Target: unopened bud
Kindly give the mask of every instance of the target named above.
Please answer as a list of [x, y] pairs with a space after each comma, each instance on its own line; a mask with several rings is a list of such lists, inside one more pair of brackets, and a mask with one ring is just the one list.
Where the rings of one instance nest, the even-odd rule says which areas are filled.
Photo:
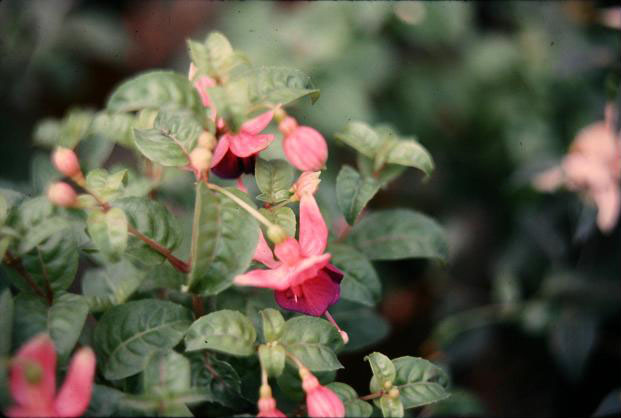
[[209, 150], [213, 150], [215, 147], [217, 142], [215, 136], [211, 133], [207, 131], [205, 131], [199, 136], [198, 141], [198, 145]]
[[393, 387], [388, 393], [388, 397], [392, 399], [396, 399], [398, 398], [400, 394], [399, 390], [395, 387]]
[[200, 147], [195, 147], [191, 152], [189, 156], [191, 167], [199, 173], [205, 172], [210, 166], [212, 155], [211, 151], [206, 148]]
[[49, 200], [54, 204], [61, 207], [72, 207], [76, 205], [77, 200], [77, 196], [75, 192], [72, 187], [68, 184], [63, 182], [58, 182], [51, 185], [48, 189], [47, 195]]
[[345, 331], [341, 330], [339, 332], [342, 339], [345, 345], [346, 344], [349, 342], [349, 337], [347, 333]]
[[279, 226], [277, 225], [273, 225], [268, 228], [267, 233], [268, 239], [273, 243], [277, 245], [285, 241], [288, 237], [287, 233]]
[[285, 137], [290, 135], [298, 126], [297, 121], [293, 117], [287, 116], [281, 121], [279, 121], [279, 125], [278, 127], [280, 131]]
[[383, 387], [384, 391], [388, 391], [392, 388], [393, 384], [391, 381], [386, 381], [385, 383], [384, 381]]
[[62, 174], [68, 177], [72, 177], [81, 173], [81, 171], [78, 159], [74, 151], [70, 149], [62, 147], [58, 147], [55, 151], [52, 157], [52, 161], [56, 169]]
[[278, 124], [279, 123], [281, 122], [288, 116], [287, 113], [281, 108], [283, 107], [277, 106], [279, 107], [274, 108], [274, 118]]
[[270, 386], [266, 384], [262, 384], [264, 385], [261, 385], [259, 393], [260, 393], [260, 398], [271, 398], [272, 396], [272, 391]]

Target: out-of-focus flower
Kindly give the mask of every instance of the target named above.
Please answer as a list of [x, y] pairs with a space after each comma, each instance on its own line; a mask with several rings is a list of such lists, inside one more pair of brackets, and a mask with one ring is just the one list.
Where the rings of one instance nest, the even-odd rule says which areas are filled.
[[[207, 89], [216, 86], [216, 81], [210, 77], [204, 75], [196, 77], [197, 68], [192, 62], [189, 69], [188, 76], [189, 80], [194, 82], [194, 86], [198, 92], [201, 98], [203, 106], [210, 108], [212, 108], [213, 104], [209, 96]], [[215, 115], [215, 109], [213, 109], [212, 115]]]
[[66, 208], [75, 206], [77, 201], [77, 197], [76, 193], [72, 187], [68, 184], [64, 182], [57, 182], [50, 185], [48, 189], [47, 195], [49, 200], [55, 205]]
[[35, 337], [22, 347], [11, 362], [10, 375], [10, 392], [16, 404], [7, 410], [6, 414], [11, 417], [77, 417], [82, 415], [88, 406], [91, 397], [95, 365], [95, 356], [91, 348], [82, 348], [72, 358], [65, 381], [57, 395], [55, 384], [56, 362], [56, 355], [53, 343], [47, 335], [43, 334]]
[[601, 24], [610, 28], [614, 29], [621, 30], [621, 7], [612, 7], [600, 11], [599, 16], [599, 20]]
[[73, 177], [81, 173], [79, 161], [77, 156], [74, 151], [68, 148], [58, 147], [54, 152], [52, 156], [52, 160], [53, 164], [58, 171], [62, 174], [68, 177]]
[[221, 136], [217, 144], [212, 160], [212, 171], [220, 177], [230, 179], [239, 177], [242, 173], [253, 174], [258, 153], [268, 147], [274, 139], [274, 135], [270, 134], [260, 134], [268, 125], [272, 119], [274, 112], [270, 110], [242, 124], [239, 133], [227, 133]]
[[563, 185], [570, 190], [582, 193], [598, 207], [597, 224], [601, 231], [608, 232], [613, 229], [616, 224], [621, 206], [621, 194], [619, 190], [619, 179], [621, 175], [621, 135], [614, 131], [614, 120], [615, 111], [614, 106], [608, 105], [606, 109], [606, 120], [593, 123], [582, 129], [577, 135], [570, 147], [569, 152], [563, 159], [560, 165], [543, 172], [534, 178], [533, 183], [538, 190], [545, 191], [551, 191]]
[[315, 376], [307, 368], [300, 368], [299, 373], [302, 380], [302, 387], [306, 394], [306, 404], [309, 417], [345, 417], [345, 408], [340, 398], [331, 390], [320, 384]]
[[291, 164], [298, 169], [302, 171], [316, 171], [322, 169], [326, 162], [328, 155], [328, 148], [325, 140], [321, 134], [313, 128], [306, 126], [299, 126], [297, 122], [293, 117], [287, 116], [279, 124], [279, 129], [283, 135], [283, 140], [282, 144], [285, 155]]
[[283, 412], [276, 408], [276, 402], [272, 395], [270, 386], [265, 384], [261, 386], [260, 391], [260, 398], [258, 402], [258, 412], [257, 417], [263, 417], [267, 418], [269, 417], [286, 418], [286, 416]]

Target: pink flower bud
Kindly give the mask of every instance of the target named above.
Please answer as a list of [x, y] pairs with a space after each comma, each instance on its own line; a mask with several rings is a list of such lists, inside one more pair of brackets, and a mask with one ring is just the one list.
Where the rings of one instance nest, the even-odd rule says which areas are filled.
[[70, 149], [62, 147], [58, 147], [54, 153], [52, 157], [52, 161], [56, 169], [62, 174], [68, 177], [72, 177], [82, 172], [81, 171], [78, 159], [74, 151]]
[[280, 125], [285, 125], [282, 130], [287, 131], [283, 140], [283, 150], [290, 163], [298, 169], [302, 171], [317, 171], [323, 168], [326, 162], [328, 154], [328, 150], [326, 142], [322, 135], [316, 130], [307, 126], [298, 126], [290, 131], [291, 126], [286, 124], [288, 117]]
[[48, 190], [47, 196], [49, 200], [55, 205], [62, 207], [72, 207], [76, 205], [77, 200], [77, 196], [75, 192], [72, 187], [68, 184], [64, 182], [59, 182], [51, 184]]
[[292, 188], [293, 193], [296, 200], [301, 200], [302, 196], [307, 195], [313, 196], [317, 189], [320, 182], [319, 178], [321, 173], [320, 171], [309, 171], [302, 173]]
[[297, 122], [293, 117], [287, 116], [281, 121], [280, 122], [278, 128], [284, 136], [287, 136], [291, 134], [298, 126]]
[[307, 369], [300, 369], [300, 375], [302, 378], [302, 386], [306, 394], [306, 400], [308, 415], [311, 417], [344, 417], [345, 413], [345, 408], [340, 398], [331, 390], [320, 384], [315, 376], [310, 373]]
[[203, 173], [205, 173], [209, 168], [211, 163], [212, 153], [207, 149], [200, 146], [192, 150], [189, 155], [191, 167], [195, 172], [198, 178], [201, 178]]
[[271, 389], [269, 385], [262, 385], [260, 389], [260, 398], [258, 402], [258, 407], [259, 411], [256, 417], [276, 417], [281, 418], [286, 416], [283, 412], [276, 408], [276, 401], [272, 396]]
[[299, 260], [301, 256], [301, 252], [299, 243], [293, 238], [288, 238], [279, 243], [275, 246], [274, 251], [278, 259], [287, 264], [292, 265], [296, 264]]

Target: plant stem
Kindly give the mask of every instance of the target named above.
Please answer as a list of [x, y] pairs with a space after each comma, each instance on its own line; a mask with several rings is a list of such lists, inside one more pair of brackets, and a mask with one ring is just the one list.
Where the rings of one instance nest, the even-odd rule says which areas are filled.
[[29, 287], [31, 287], [34, 292], [41, 297], [46, 300], [49, 305], [53, 304], [52, 303], [52, 299], [50, 293], [47, 294], [40, 289], [40, 288], [25, 269], [19, 258], [13, 256], [7, 251], [4, 258], [5, 263], [15, 269], [18, 274], [25, 280]]
[[166, 248], [159, 243], [151, 239], [140, 232], [132, 226], [128, 224], [128, 232], [144, 242], [150, 247], [161, 254], [167, 259], [169, 263], [179, 271], [187, 274], [190, 270], [190, 266], [184, 261], [178, 258], [172, 254], [170, 250]]
[[229, 191], [217, 185], [208, 182], [207, 186], [208, 188], [219, 192], [223, 194], [232, 200], [243, 209], [247, 211], [251, 215], [260, 222], [269, 228], [272, 227], [276, 227], [276, 226], [255, 209]]
[[378, 391], [380, 392], [375, 392], [367, 395], [361, 396], [358, 398], [361, 400], [370, 400], [375, 399], [380, 397], [385, 393], [382, 391]]

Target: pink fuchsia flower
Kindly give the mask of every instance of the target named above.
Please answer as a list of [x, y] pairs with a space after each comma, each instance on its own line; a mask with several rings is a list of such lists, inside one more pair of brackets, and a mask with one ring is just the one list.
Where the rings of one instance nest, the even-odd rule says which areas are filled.
[[[196, 77], [197, 67], [191, 62], [188, 75], [189, 80], [194, 82], [194, 86], [200, 95], [203, 106], [209, 108], [213, 106], [213, 103], [209, 97], [207, 89], [213, 87], [217, 84], [215, 80], [207, 76], [202, 76]], [[215, 108], [213, 113], [215, 116]]]
[[273, 111], [270, 110], [242, 124], [239, 133], [227, 133], [221, 136], [217, 144], [212, 160], [212, 171], [220, 177], [230, 179], [239, 177], [242, 173], [253, 174], [257, 155], [261, 151], [268, 147], [274, 139], [274, 135], [270, 134], [260, 134], [268, 125], [271, 121], [273, 117]]
[[339, 397], [331, 390], [326, 387], [321, 385], [315, 376], [307, 368], [300, 368], [299, 373], [302, 380], [302, 387], [306, 394], [306, 404], [309, 417], [345, 417], [345, 408], [343, 403]]
[[328, 230], [312, 193], [305, 193], [301, 196], [300, 207], [300, 222], [299, 241], [290, 237], [276, 244], [274, 252], [279, 261], [275, 260], [267, 243], [261, 234], [254, 258], [270, 268], [266, 270], [254, 270], [238, 276], [233, 281], [239, 285], [274, 289], [276, 302], [282, 307], [289, 310], [315, 316], [322, 316], [332, 304], [337, 302], [340, 296], [340, 283], [344, 274], [329, 262], [331, 255], [324, 252], [327, 242]]
[[260, 389], [260, 398], [258, 402], [258, 412], [257, 417], [264, 417], [266, 418], [271, 417], [282, 418], [286, 418], [286, 416], [283, 412], [276, 408], [276, 402], [272, 395], [271, 389], [269, 385], [262, 385]]
[[560, 165], [552, 168], [538, 175], [533, 181], [535, 188], [544, 191], [551, 191], [564, 184], [569, 190], [583, 193], [586, 198], [594, 203], [598, 209], [597, 218], [597, 225], [601, 231], [608, 232], [613, 229], [616, 224], [621, 207], [621, 194], [619, 190], [619, 179], [621, 175], [621, 136], [613, 130], [614, 107], [609, 105], [606, 110], [606, 120], [594, 123], [584, 128], [578, 133], [571, 146], [569, 152], [563, 159]]
[[77, 417], [82, 415], [87, 408], [91, 398], [95, 364], [95, 356], [91, 348], [83, 348], [76, 352], [71, 361], [65, 381], [57, 395], [55, 384], [56, 362], [56, 355], [53, 343], [47, 335], [43, 334], [35, 337], [22, 347], [11, 362], [10, 375], [10, 393], [17, 404], [5, 411], [8, 417]]
[[316, 130], [307, 126], [299, 126], [297, 122], [293, 117], [287, 116], [279, 123], [279, 129], [283, 135], [283, 140], [282, 144], [285, 155], [291, 164], [298, 169], [302, 171], [316, 171], [322, 169], [326, 162], [328, 154], [328, 148], [325, 140], [321, 134]]

